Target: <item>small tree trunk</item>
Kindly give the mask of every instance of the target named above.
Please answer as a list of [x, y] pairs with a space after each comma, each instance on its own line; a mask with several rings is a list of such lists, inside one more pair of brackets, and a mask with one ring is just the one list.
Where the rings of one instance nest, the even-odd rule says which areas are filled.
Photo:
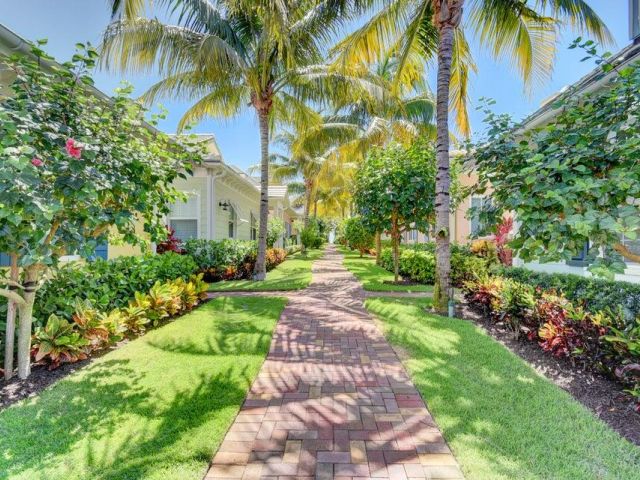
[[25, 302], [18, 310], [19, 316], [18, 347], [17, 361], [18, 365], [18, 377], [25, 380], [30, 374], [30, 361], [33, 312], [33, 308], [36, 295], [36, 290], [41, 270], [39, 265], [33, 265], [25, 269], [24, 274], [24, 289], [23, 298]]
[[312, 195], [312, 185], [310, 180], [305, 180], [305, 197], [304, 220], [304, 227], [307, 227], [309, 224], [309, 218], [311, 205]]
[[397, 214], [394, 212], [392, 215], [392, 228], [391, 232], [393, 249], [394, 276], [394, 282], [398, 284], [399, 278], [399, 240], [400, 234], [398, 226], [397, 218]]
[[[16, 314], [18, 306], [14, 301], [8, 299], [6, 327], [5, 348], [4, 371], [4, 377], [7, 382], [13, 375], [13, 366], [15, 343], [15, 326]], [[19, 282], [19, 277], [18, 258], [17, 254], [11, 253], [10, 256], [11, 262], [9, 279], [15, 282]]]
[[441, 314], [447, 314], [450, 286], [450, 236], [449, 227], [450, 205], [449, 134], [448, 122], [449, 118], [449, 103], [452, 57], [454, 42], [454, 30], [459, 23], [462, 12], [463, 0], [439, 0], [434, 3], [434, 22], [439, 32], [437, 87], [437, 107], [436, 111], [437, 125], [437, 138], [436, 155], [437, 163], [435, 208], [436, 212], [436, 282], [433, 295], [434, 307]]
[[268, 185], [269, 155], [269, 124], [268, 120], [269, 114], [267, 109], [258, 109], [261, 147], [261, 181], [260, 204], [260, 218], [258, 238], [258, 246], [257, 257], [254, 272], [254, 280], [261, 281], [265, 280], [266, 276], [266, 264], [265, 260], [266, 254], [266, 244], [268, 217], [269, 210], [268, 201]]
[[376, 265], [380, 265], [381, 261], [381, 234], [380, 232], [376, 232], [375, 237], [376, 261]]

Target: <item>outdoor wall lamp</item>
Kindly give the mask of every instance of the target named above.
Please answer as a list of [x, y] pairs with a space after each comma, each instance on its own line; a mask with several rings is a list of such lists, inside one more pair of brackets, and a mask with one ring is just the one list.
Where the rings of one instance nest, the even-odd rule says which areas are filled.
[[225, 211], [227, 211], [230, 206], [230, 204], [225, 201], [223, 202], [219, 202], [219, 206]]

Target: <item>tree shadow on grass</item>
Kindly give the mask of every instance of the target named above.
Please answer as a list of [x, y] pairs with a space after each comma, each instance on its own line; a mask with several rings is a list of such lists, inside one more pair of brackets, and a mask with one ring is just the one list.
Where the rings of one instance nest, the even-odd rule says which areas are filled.
[[155, 348], [172, 352], [193, 355], [258, 355], [263, 355], [268, 351], [272, 334], [272, 327], [259, 328], [254, 321], [225, 318], [217, 322], [217, 331], [205, 335], [206, 338], [196, 341], [185, 339], [178, 339], [167, 337], [150, 341], [149, 345]]
[[[204, 468], [218, 445], [212, 431], [207, 444], [191, 444], [190, 433], [197, 431], [213, 419], [218, 411], [230, 407], [239, 407], [252, 379], [246, 368], [230, 367], [212, 376], [201, 374], [195, 383], [186, 388], [178, 389], [169, 385], [161, 393], [135, 387], [140, 374], [121, 364], [126, 362], [106, 362], [80, 381], [66, 381], [54, 392], [26, 405], [19, 406], [9, 422], [1, 422], [0, 456], [11, 459], [4, 475], [0, 473], [0, 478], [10, 478], [8, 473], [23, 478], [48, 480], [72, 478], [119, 479], [147, 479], [147, 473], [172, 464], [199, 463]], [[107, 385], [97, 383], [97, 376], [126, 375], [128, 380]], [[159, 395], [172, 400], [160, 406], [155, 400]], [[131, 422], [131, 415], [135, 415], [135, 424], [127, 423], [125, 429], [122, 422]], [[230, 422], [235, 409], [227, 414]]]
[[403, 348], [407, 353], [405, 361], [415, 384], [420, 391], [469, 478], [632, 479], [640, 479], [640, 450], [619, 436], [566, 393], [541, 376], [516, 356], [468, 322], [424, 313], [421, 302], [412, 304], [404, 300], [377, 300], [369, 304], [372, 311], [385, 323], [385, 335], [392, 344]]

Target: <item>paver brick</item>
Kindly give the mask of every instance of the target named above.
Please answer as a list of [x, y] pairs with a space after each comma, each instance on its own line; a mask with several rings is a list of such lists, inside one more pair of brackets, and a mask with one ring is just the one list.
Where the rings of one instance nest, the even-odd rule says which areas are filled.
[[340, 256], [331, 246], [324, 257], [313, 265], [313, 282], [306, 290], [289, 294], [289, 301], [273, 333], [270, 351], [241, 408], [213, 460], [205, 479], [264, 480], [289, 480], [440, 479], [461, 479], [462, 473], [417, 390], [410, 380], [400, 361], [363, 306], [364, 293], [356, 279], [342, 265]]

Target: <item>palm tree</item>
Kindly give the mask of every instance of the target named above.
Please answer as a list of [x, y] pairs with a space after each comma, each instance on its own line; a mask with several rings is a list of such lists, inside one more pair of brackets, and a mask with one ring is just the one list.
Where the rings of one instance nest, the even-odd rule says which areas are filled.
[[[364, 79], [338, 72], [323, 64], [324, 45], [334, 34], [337, 29], [360, 11], [361, 1], [345, 2], [341, 0], [286, 2], [261, 0], [111, 0], [114, 18], [104, 34], [102, 47], [104, 67], [127, 71], [147, 71], [155, 69], [163, 78], [148, 90], [143, 97], [147, 102], [166, 96], [195, 102], [180, 120], [179, 129], [208, 117], [234, 117], [248, 107], [253, 108], [258, 118], [261, 147], [261, 188], [258, 254], [254, 275], [255, 280], [263, 280], [266, 274], [265, 259], [268, 210], [268, 169], [270, 131], [277, 122], [308, 125], [317, 115], [306, 102], [319, 105], [331, 98], [350, 98], [356, 100], [381, 94], [380, 88]], [[176, 20], [176, 24], [166, 24], [156, 18], [147, 18], [147, 5], [152, 3], [164, 7], [169, 18]]]
[[[497, 58], [508, 55], [529, 86], [546, 79], [552, 70], [557, 33], [560, 26], [566, 23], [579, 30], [586, 31], [602, 42], [611, 42], [611, 36], [603, 22], [584, 0], [539, 0], [529, 3], [520, 0], [411, 0], [389, 0], [360, 28], [341, 42], [335, 50], [339, 61], [346, 67], [366, 61], [376, 61], [392, 53], [400, 59], [395, 79], [399, 83], [423, 74], [424, 63], [437, 59], [436, 123], [437, 127], [436, 233], [436, 288], [434, 294], [434, 306], [442, 313], [446, 312], [449, 298], [450, 249], [449, 226], [450, 197], [449, 148], [449, 109], [453, 108], [457, 113], [457, 124], [464, 135], [470, 131], [466, 108], [467, 83], [470, 71], [475, 69], [465, 36], [465, 28], [470, 28], [476, 35], [481, 46], [488, 49]], [[461, 23], [466, 2], [470, 6], [466, 24]]]

